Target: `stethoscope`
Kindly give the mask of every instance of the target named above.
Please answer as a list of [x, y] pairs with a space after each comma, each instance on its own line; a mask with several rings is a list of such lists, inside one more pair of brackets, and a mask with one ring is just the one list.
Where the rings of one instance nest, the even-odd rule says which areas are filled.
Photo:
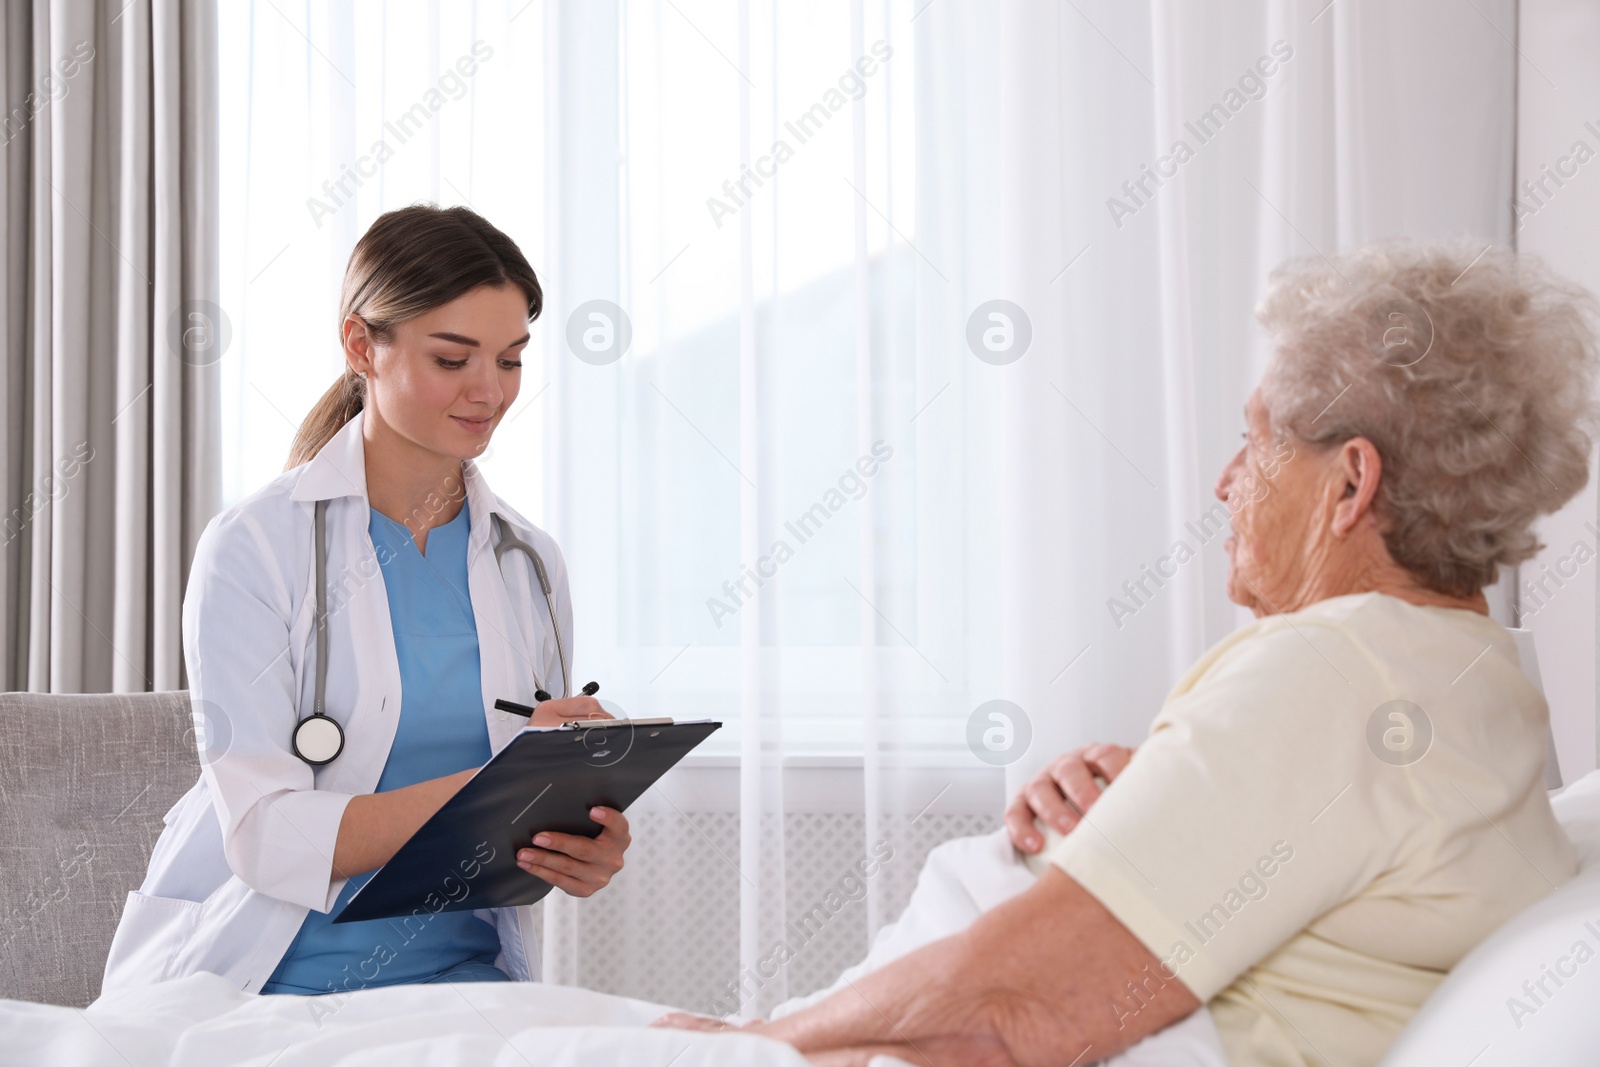
[[[310, 766], [322, 766], [331, 762], [343, 751], [344, 737], [342, 726], [325, 712], [325, 699], [327, 664], [327, 630], [325, 517], [329, 500], [316, 501], [314, 516], [316, 604], [316, 668], [313, 713], [300, 719], [292, 734], [292, 747], [295, 754]], [[502, 556], [509, 549], [519, 549], [531, 560], [543, 594], [554, 635], [563, 678], [562, 693], [566, 697], [570, 686], [563, 642], [553, 606], [552, 589], [545, 566], [536, 549], [513, 534], [497, 512], [490, 515], [497, 539], [494, 549], [496, 562], [503, 572]], [[534, 696], [540, 703], [553, 698], [542, 688], [538, 688]], [[586, 696], [598, 691], [598, 683], [590, 682], [583, 689]]]

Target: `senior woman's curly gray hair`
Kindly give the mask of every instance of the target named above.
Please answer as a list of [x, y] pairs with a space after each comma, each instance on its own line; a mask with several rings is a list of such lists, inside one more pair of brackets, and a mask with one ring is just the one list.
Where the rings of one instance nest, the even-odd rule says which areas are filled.
[[1275, 341], [1276, 354], [1263, 379], [1260, 392], [1275, 433], [1316, 448], [1363, 436], [1375, 446], [1383, 463], [1376, 508], [1389, 554], [1425, 587], [1450, 595], [1469, 596], [1495, 581], [1499, 567], [1528, 560], [1540, 547], [1531, 525], [1539, 515], [1555, 511], [1585, 485], [1595, 427], [1594, 387], [1597, 356], [1594, 297], [1556, 276], [1537, 260], [1505, 250], [1398, 240], [1366, 245], [1336, 257], [1296, 260], [1274, 271], [1256, 315]]

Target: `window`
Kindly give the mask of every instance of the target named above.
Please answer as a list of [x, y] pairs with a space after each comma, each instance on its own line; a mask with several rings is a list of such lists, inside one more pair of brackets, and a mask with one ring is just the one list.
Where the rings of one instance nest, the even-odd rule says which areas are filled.
[[[787, 753], [859, 753], [864, 743], [966, 761], [965, 717], [991, 691], [998, 660], [994, 485], [981, 465], [993, 457], [998, 393], [963, 348], [962, 228], [975, 220], [964, 200], [928, 208], [918, 141], [938, 129], [917, 102], [918, 66], [910, 4], [750, 4], [744, 28], [735, 2], [222, 5], [224, 283], [236, 354], [224, 382], [225, 497], [233, 504], [281, 471], [295, 427], [343, 368], [336, 331], [338, 290], [350, 248], [378, 213], [419, 200], [471, 206], [517, 240], [545, 284], [547, 306], [524, 358], [523, 387], [481, 465], [500, 496], [558, 536], [570, 569], [577, 618], [575, 684], [592, 678], [627, 712], [725, 719], [720, 751], [737, 752], [745, 730], [763, 721], [763, 746]], [[628, 337], [621, 357], [578, 353], [586, 333], [598, 348]], [[593, 315], [598, 299], [627, 316]]]

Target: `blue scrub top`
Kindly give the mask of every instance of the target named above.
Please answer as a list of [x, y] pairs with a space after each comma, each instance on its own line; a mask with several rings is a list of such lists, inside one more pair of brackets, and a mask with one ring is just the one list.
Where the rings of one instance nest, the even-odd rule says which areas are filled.
[[[470, 526], [469, 510], [464, 503], [455, 519], [428, 532], [425, 553], [419, 551], [409, 528], [372, 508], [369, 523], [387, 593], [401, 675], [402, 703], [395, 739], [376, 789], [377, 793], [484, 765], [492, 754], [482, 701], [478, 639], [468, 587], [467, 549]], [[329, 913], [310, 911], [262, 993], [317, 994], [396, 984], [465, 980], [511, 980], [493, 964], [501, 949], [495, 927], [469, 912], [428, 913], [426, 919], [383, 919], [333, 925], [331, 918], [371, 876], [370, 872], [348, 879]]]

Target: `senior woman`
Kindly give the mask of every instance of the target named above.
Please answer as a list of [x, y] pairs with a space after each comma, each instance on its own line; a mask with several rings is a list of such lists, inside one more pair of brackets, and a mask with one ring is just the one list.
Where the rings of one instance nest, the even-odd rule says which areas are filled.
[[1588, 478], [1596, 346], [1588, 296], [1513, 254], [1390, 242], [1278, 269], [1258, 314], [1275, 341], [1276, 355], [1245, 406], [1246, 438], [1214, 487], [1232, 514], [1228, 595], [1258, 617], [1208, 651], [1172, 691], [1137, 752], [1101, 745], [1065, 755], [1031, 783], [1008, 813], [1008, 830], [1038, 877], [955, 933], [911, 951], [808, 1008], [752, 1029], [793, 1043], [819, 1063], [862, 1063], [882, 1051], [919, 1064], [1061, 1064], [1098, 1062], [1206, 1006], [1230, 1065], [1373, 1065], [1445, 973], [1480, 939], [1575, 872], [1575, 858], [1541, 788], [1547, 706], [1522, 672], [1511, 635], [1489, 616], [1484, 588], [1539, 547], [1531, 524], [1575, 495]]

